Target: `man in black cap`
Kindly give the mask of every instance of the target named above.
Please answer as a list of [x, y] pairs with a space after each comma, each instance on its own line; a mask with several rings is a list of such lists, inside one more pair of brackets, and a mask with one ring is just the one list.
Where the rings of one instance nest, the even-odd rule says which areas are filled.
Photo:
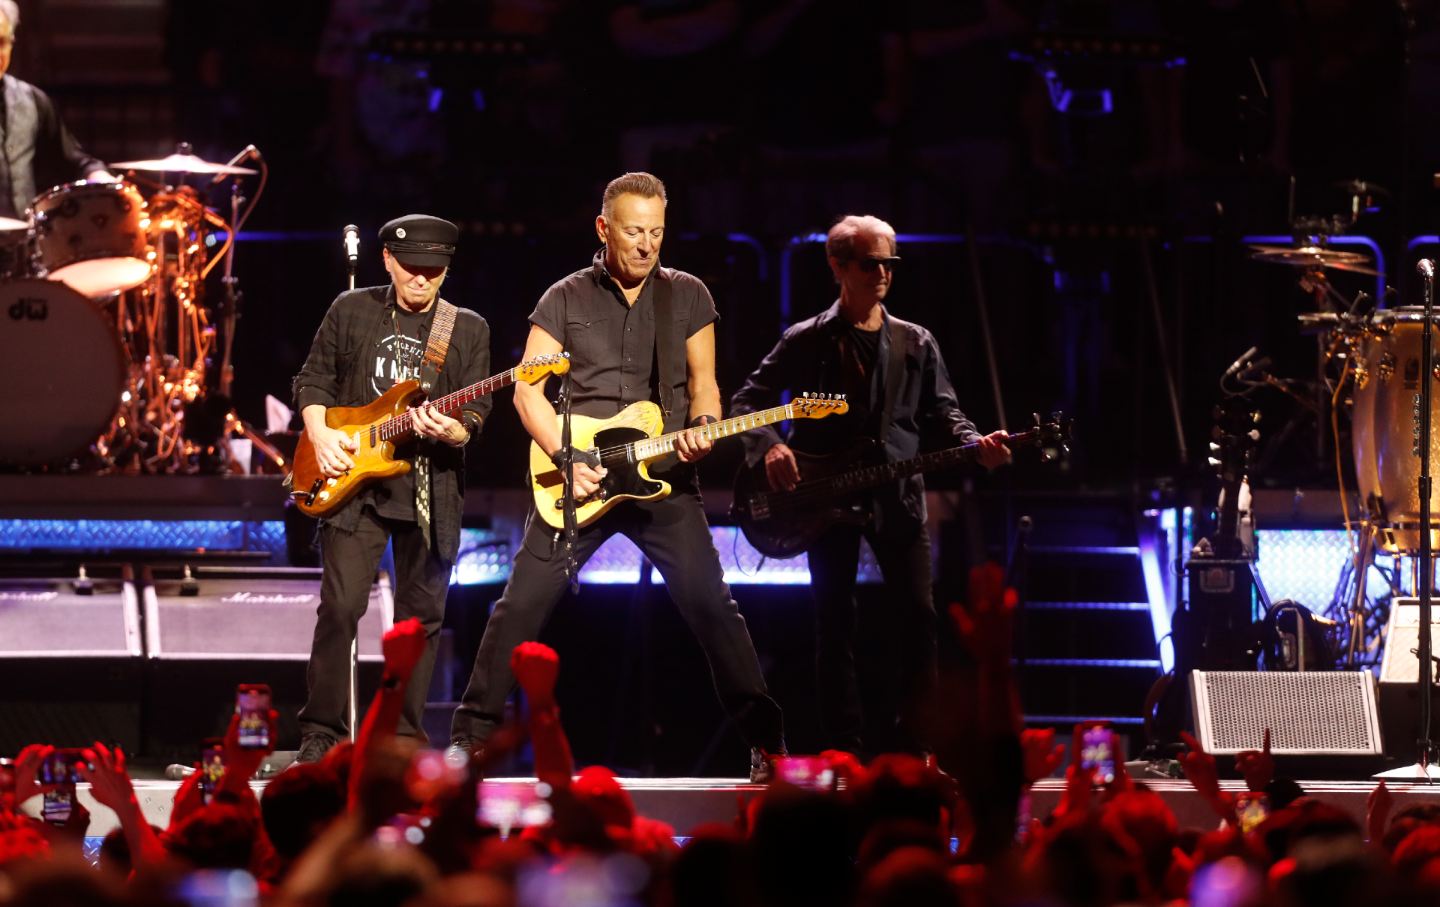
[[[421, 718], [434, 661], [452, 565], [459, 548], [465, 445], [477, 434], [493, 402], [488, 395], [463, 405], [456, 418], [423, 408], [411, 409], [416, 435], [412, 472], [370, 486], [320, 523], [323, 570], [321, 600], [307, 673], [308, 699], [299, 716], [302, 736], [298, 762], [316, 761], [347, 732], [348, 670], [351, 646], [387, 542], [393, 542], [396, 579], [395, 619], [419, 618], [427, 633], [427, 650], [408, 684], [399, 733], [424, 739]], [[294, 381], [294, 397], [323, 475], [337, 477], [352, 467], [356, 445], [350, 435], [326, 425], [327, 407], [366, 405], [401, 380], [430, 382], [432, 400], [484, 379], [490, 370], [489, 325], [478, 313], [449, 305], [438, 296], [459, 236], [455, 223], [425, 215], [410, 215], [387, 222], [379, 233], [390, 284], [344, 292], [331, 305], [313, 341], [307, 360]], [[428, 348], [431, 334], [440, 335], [453, 317], [448, 350]], [[443, 356], [437, 367], [432, 353]]]

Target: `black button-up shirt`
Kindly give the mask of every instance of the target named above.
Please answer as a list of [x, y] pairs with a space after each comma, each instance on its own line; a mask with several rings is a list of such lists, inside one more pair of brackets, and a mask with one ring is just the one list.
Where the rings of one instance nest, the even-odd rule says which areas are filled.
[[[919, 452], [923, 434], [943, 437], [948, 445], [969, 443], [980, 437], [973, 422], [959, 409], [957, 397], [935, 338], [927, 329], [897, 318], [885, 310], [867, 404], [844, 416], [792, 422], [789, 445], [810, 453], [836, 453], [875, 430], [867, 414], [883, 400], [890, 355], [890, 334], [892, 323], [898, 326], [904, 339], [904, 371], [890, 422], [881, 433], [888, 462], [911, 458]], [[849, 324], [840, 316], [838, 301], [823, 313], [791, 326], [731, 400], [731, 416], [755, 412], [778, 404], [781, 391], [843, 393], [854, 385], [839, 352]], [[923, 522], [926, 516], [923, 479], [915, 474], [874, 492], [881, 519], [905, 518]], [[748, 463], [757, 463], [769, 448], [783, 440], [772, 426], [744, 434]]]
[[[672, 335], [662, 341], [678, 345], [677, 362], [685, 361], [684, 347], [688, 338], [719, 318], [713, 299], [702, 281], [687, 272], [656, 266], [633, 305], [628, 303], [605, 267], [603, 247], [595, 256], [592, 265], [561, 279], [543, 294], [529, 320], [555, 338], [571, 356], [572, 412], [606, 419], [637, 400], [658, 401], [654, 291], [657, 280], [671, 282]], [[667, 430], [682, 428], [689, 409], [688, 389], [683, 376], [674, 390], [674, 408]]]

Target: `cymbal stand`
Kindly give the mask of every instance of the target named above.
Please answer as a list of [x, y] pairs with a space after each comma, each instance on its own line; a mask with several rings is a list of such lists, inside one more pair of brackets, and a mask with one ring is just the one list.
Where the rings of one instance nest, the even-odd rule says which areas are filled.
[[[261, 182], [251, 203], [242, 216], [241, 207], [247, 200], [242, 194], [239, 181], [232, 182], [230, 196], [230, 223], [233, 236], [225, 251], [222, 281], [224, 300], [220, 321], [222, 340], [222, 356], [218, 379], [218, 391], [227, 403], [231, 400], [233, 377], [232, 351], [243, 293], [239, 289], [233, 266], [239, 231], [262, 193], [268, 177], [268, 167], [255, 145], [249, 145], [228, 162], [235, 166], [251, 155], [262, 165]], [[284, 454], [268, 442], [231, 407], [225, 417], [224, 446], [227, 459], [233, 465], [239, 458], [231, 442], [235, 436], [243, 437], [279, 470], [284, 471], [288, 465]], [[242, 472], [249, 472], [248, 463], [240, 467]]]

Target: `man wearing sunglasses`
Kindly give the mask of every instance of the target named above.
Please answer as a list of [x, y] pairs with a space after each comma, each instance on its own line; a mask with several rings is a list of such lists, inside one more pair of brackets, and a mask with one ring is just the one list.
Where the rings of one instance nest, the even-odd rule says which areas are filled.
[[[744, 434], [749, 465], [762, 463], [772, 491], [793, 490], [805, 477], [793, 450], [820, 455], [844, 452], [867, 438], [877, 442], [887, 463], [917, 455], [923, 436], [944, 447], [979, 441], [979, 463], [992, 469], [1010, 460], [1002, 431], [983, 436], [961, 410], [934, 335], [921, 326], [895, 317], [885, 306], [900, 260], [894, 228], [877, 217], [851, 215], [840, 220], [828, 233], [825, 247], [828, 263], [839, 288], [839, 299], [821, 314], [790, 327], [732, 399], [732, 416], [776, 405], [782, 392], [804, 389], [847, 394], [849, 413], [823, 420], [794, 420], [788, 440], [769, 427]], [[812, 589], [817, 609], [817, 662], [822, 724], [830, 746], [864, 755], [901, 749], [924, 754], [930, 747], [918, 716], [936, 681], [936, 616], [932, 592], [931, 545], [927, 529], [923, 479], [917, 474], [864, 494], [861, 500], [834, 501], [835, 507], [855, 506], [856, 519], [831, 525], [808, 552]], [[899, 712], [887, 715], [863, 715], [854, 655], [857, 608], [855, 595], [860, 539], [868, 540], [883, 574], [900, 642], [886, 653], [902, 684]]]

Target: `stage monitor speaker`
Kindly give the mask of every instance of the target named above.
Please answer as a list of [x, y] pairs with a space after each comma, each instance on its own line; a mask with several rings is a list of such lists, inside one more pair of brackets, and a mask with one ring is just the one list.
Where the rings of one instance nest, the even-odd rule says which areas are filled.
[[[296, 715], [306, 699], [305, 673], [320, 599], [320, 570], [308, 568], [197, 567], [186, 574], [184, 568], [146, 570], [142, 582], [147, 668], [144, 725], [145, 755], [193, 762], [200, 739], [222, 733], [233, 707], [236, 684], [261, 681], [271, 686], [274, 706], [280, 713], [278, 749], [296, 749], [299, 735]], [[381, 634], [393, 624], [393, 603], [388, 578], [382, 573], [372, 586], [369, 604], [358, 628], [360, 699], [358, 710], [362, 715], [379, 681], [383, 665]]]
[[[1208, 754], [1232, 755], [1244, 750], [1260, 750], [1266, 727], [1271, 730], [1271, 751], [1278, 761], [1287, 757], [1326, 757], [1337, 764], [1353, 765], [1356, 769], [1373, 769], [1383, 752], [1376, 702], [1375, 677], [1369, 672], [1279, 672], [1196, 671], [1191, 674], [1191, 689], [1197, 738]], [[1308, 760], [1303, 765], [1313, 769], [1315, 764]]]
[[78, 563], [51, 572], [56, 575], [0, 578], [0, 754], [14, 756], [24, 745], [39, 742], [62, 746], [86, 746], [97, 740], [116, 742], [135, 752], [140, 737], [141, 635], [137, 589], [128, 565], [91, 565], [82, 579]]
[[[1418, 675], [1419, 609], [1418, 598], [1395, 598], [1392, 603], [1386, 631], [1380, 678], [1380, 712], [1387, 753], [1401, 761], [1409, 761], [1418, 756], [1417, 744], [1419, 735]], [[1440, 639], [1436, 638], [1435, 627], [1440, 621], [1440, 599], [1433, 603], [1431, 630], [1432, 654], [1440, 658]], [[1432, 686], [1432, 699], [1436, 709], [1440, 711], [1440, 686]], [[1440, 725], [1432, 716], [1431, 739]]]

